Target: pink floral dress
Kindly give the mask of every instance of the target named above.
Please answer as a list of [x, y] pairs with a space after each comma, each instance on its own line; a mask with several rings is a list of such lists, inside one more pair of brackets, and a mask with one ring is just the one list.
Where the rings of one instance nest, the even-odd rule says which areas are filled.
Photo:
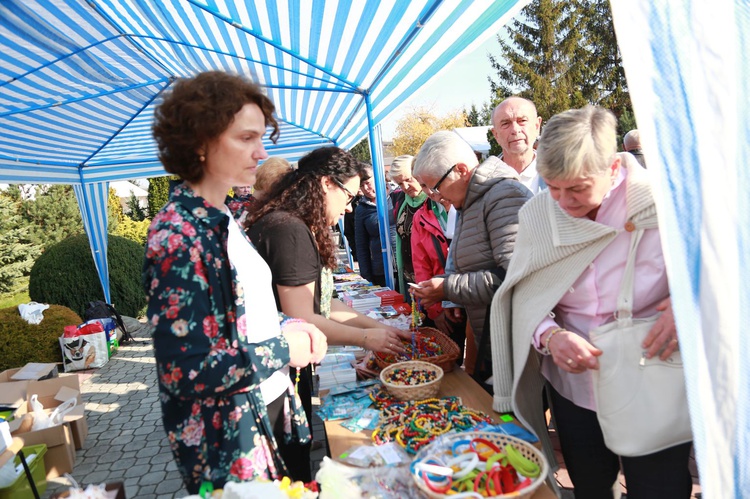
[[[227, 245], [229, 217], [183, 184], [176, 187], [168, 202], [155, 217], [149, 229], [144, 268], [144, 286], [149, 299], [147, 314], [153, 338], [164, 426], [179, 468], [190, 494], [197, 493], [203, 480], [221, 488], [226, 481], [242, 481], [257, 478], [277, 479], [286, 474], [286, 468], [280, 458], [259, 386], [261, 382], [289, 362], [288, 344], [281, 335], [259, 343], [249, 343], [247, 327], [253, 322], [245, 316], [244, 290], [238, 284], [235, 270], [229, 263]], [[291, 389], [287, 395], [287, 442], [307, 443], [310, 438], [309, 427], [298, 398]]]

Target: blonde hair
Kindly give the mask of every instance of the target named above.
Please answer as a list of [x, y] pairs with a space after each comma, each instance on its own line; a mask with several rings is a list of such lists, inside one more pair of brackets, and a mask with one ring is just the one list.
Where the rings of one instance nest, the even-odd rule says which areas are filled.
[[537, 151], [537, 171], [544, 179], [565, 180], [601, 174], [609, 167], [617, 151], [617, 143], [616, 132], [617, 122], [615, 117], [610, 111], [603, 108], [588, 105], [580, 109], [572, 109], [553, 116], [546, 124]]
[[269, 192], [280, 178], [287, 174], [291, 169], [290, 163], [286, 159], [279, 157], [270, 157], [259, 166], [258, 169], [254, 186], [256, 198], [261, 190], [260, 197]]

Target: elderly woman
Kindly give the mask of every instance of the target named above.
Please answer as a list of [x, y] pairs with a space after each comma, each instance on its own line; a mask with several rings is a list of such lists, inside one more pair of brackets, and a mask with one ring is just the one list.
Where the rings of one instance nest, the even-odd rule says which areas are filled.
[[[519, 209], [532, 196], [530, 191], [519, 182], [517, 172], [493, 156], [480, 164], [470, 146], [454, 132], [440, 131], [428, 138], [416, 158], [415, 173], [420, 182], [452, 204], [461, 213], [451, 248], [454, 271], [444, 277], [436, 277], [418, 283], [422, 287], [414, 292], [427, 307], [444, 299], [464, 306], [474, 333], [476, 345], [489, 344], [489, 337], [483, 339], [486, 314], [495, 292], [502, 282], [514, 248]], [[479, 357], [474, 374], [484, 382], [492, 374]], [[487, 352], [488, 348], [479, 348], [479, 352]], [[485, 384], [484, 389], [490, 390], [491, 386]]]
[[390, 175], [394, 182], [402, 189], [404, 196], [394, 204], [396, 228], [396, 257], [399, 291], [408, 297], [407, 283], [414, 283], [415, 279], [411, 248], [411, 240], [414, 215], [427, 199], [426, 195], [422, 190], [418, 180], [412, 174], [412, 165], [415, 157], [408, 155], [397, 156], [391, 163]]
[[259, 167], [256, 180], [254, 187], [254, 196], [259, 203], [267, 201], [270, 192], [276, 183], [288, 173], [291, 169], [291, 165], [286, 159], [279, 157], [270, 157]]
[[155, 216], [149, 229], [143, 277], [148, 301], [147, 315], [152, 333], [164, 424], [179, 470], [190, 494], [197, 494], [203, 481], [220, 488], [228, 481], [243, 481], [255, 478], [276, 479], [288, 474], [279, 446], [284, 441], [306, 442], [311, 439], [305, 415], [289, 379], [288, 366], [299, 368], [320, 360], [327, 349], [324, 335], [312, 325], [288, 322], [280, 328], [271, 287], [271, 271], [250, 243], [225, 203], [231, 185], [253, 185], [257, 163], [267, 157], [262, 141], [267, 126], [272, 127], [274, 140], [278, 133], [273, 104], [256, 85], [240, 77], [217, 71], [178, 81], [156, 109], [153, 131], [164, 168], [184, 181], [173, 190], [168, 203]]
[[592, 371], [598, 369], [602, 352], [591, 343], [589, 331], [613, 321], [633, 234], [642, 233], [635, 260], [632, 311], [634, 318], [650, 317], [663, 311], [641, 345], [649, 357], [668, 358], [677, 346], [675, 326], [669, 299], [669, 289], [656, 218], [656, 211], [647, 173], [630, 154], [616, 152], [616, 118], [607, 110], [590, 106], [558, 114], [547, 123], [538, 151], [537, 168], [549, 189], [535, 197], [521, 210], [516, 248], [504, 284], [493, 299], [491, 321], [496, 411], [512, 411], [541, 438], [548, 456], [552, 457], [542, 406], [542, 390], [546, 382], [563, 455], [577, 498], [613, 498], [613, 490], [618, 490], [617, 478], [621, 462], [629, 498], [689, 498], [692, 489], [688, 466], [690, 442], [642, 457], [620, 457], [607, 448], [597, 416]]
[[[285, 314], [304, 319], [320, 328], [326, 336], [330, 344], [359, 346], [365, 349], [393, 354], [403, 352], [401, 339], [410, 339], [409, 333], [380, 323], [355, 311], [336, 298], [332, 298], [333, 288], [332, 270], [336, 265], [336, 252], [329, 230], [343, 215], [359, 190], [363, 165], [348, 152], [336, 147], [324, 147], [312, 151], [299, 160], [298, 169], [290, 172], [277, 183], [265, 205], [259, 210], [251, 214], [247, 222], [249, 236], [271, 268], [277, 308]], [[311, 481], [309, 457], [310, 445], [295, 446], [298, 465], [293, 478]], [[312, 410], [312, 381], [310, 373], [307, 369], [299, 379], [297, 386], [308, 416]]]

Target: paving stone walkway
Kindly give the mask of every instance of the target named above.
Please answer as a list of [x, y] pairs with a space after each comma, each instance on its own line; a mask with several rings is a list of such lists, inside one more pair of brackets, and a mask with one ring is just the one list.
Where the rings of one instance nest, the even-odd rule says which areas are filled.
[[[83, 448], [77, 451], [76, 462], [72, 477], [82, 485], [121, 481], [125, 484], [127, 499], [185, 497], [187, 493], [175, 465], [162, 424], [154, 357], [151, 339], [144, 333], [136, 333], [135, 340], [128, 345], [123, 345], [103, 368], [79, 373], [89, 429], [89, 434]], [[315, 416], [312, 427], [316, 437], [323, 440], [323, 447], [313, 452], [313, 472], [317, 471], [320, 461], [326, 453], [322, 421]], [[49, 479], [45, 498], [67, 489], [71, 484], [64, 478]]]

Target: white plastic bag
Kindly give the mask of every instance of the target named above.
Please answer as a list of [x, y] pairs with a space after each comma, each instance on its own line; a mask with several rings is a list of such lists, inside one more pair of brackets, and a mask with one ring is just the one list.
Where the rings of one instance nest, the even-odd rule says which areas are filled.
[[30, 324], [39, 325], [43, 319], [43, 311], [49, 308], [49, 304], [42, 304], [35, 302], [28, 302], [30, 303], [18, 305], [19, 312], [22, 318]]
[[32, 427], [32, 431], [35, 431], [48, 428], [52, 426], [50, 419], [48, 414], [44, 412], [43, 406], [38, 400], [37, 394], [32, 394], [30, 398], [30, 404], [33, 414], [34, 418]]
[[61, 425], [64, 421], [64, 417], [76, 407], [78, 400], [74, 397], [67, 400], [58, 406], [49, 414], [45, 412], [42, 404], [38, 400], [37, 394], [32, 394], [29, 400], [34, 415], [34, 419], [31, 431], [35, 431]]

